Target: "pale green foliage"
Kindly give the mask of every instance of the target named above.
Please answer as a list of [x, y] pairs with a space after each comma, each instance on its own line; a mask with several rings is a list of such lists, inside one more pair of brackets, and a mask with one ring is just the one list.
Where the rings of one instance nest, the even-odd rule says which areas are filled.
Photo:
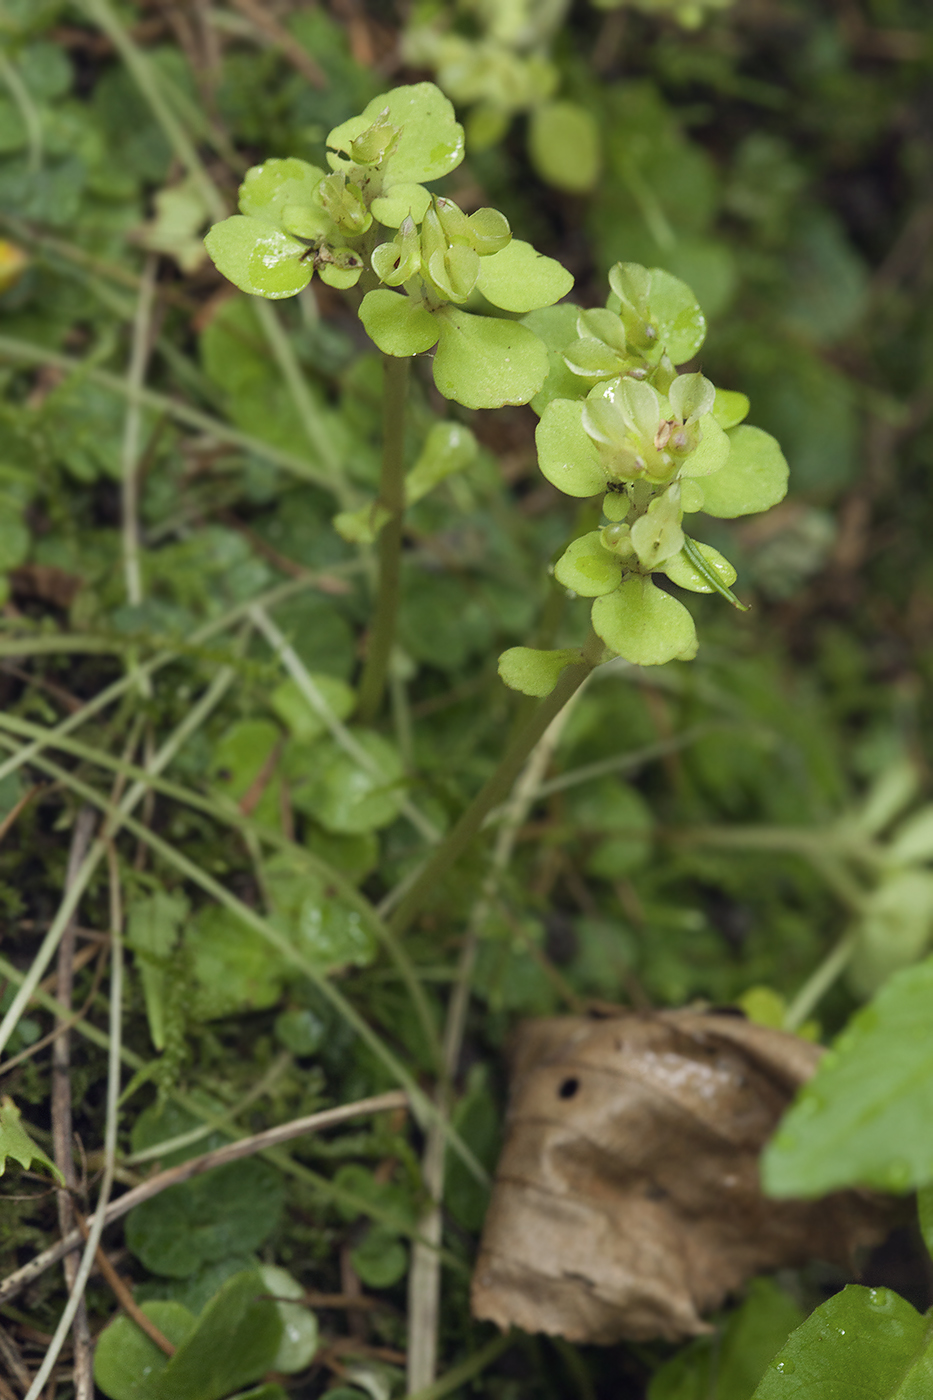
[[[643, 666], [693, 658], [698, 647], [693, 619], [681, 603], [651, 582], [652, 573], [661, 572], [691, 592], [720, 594], [737, 607], [743, 606], [731, 591], [736, 571], [718, 551], [689, 538], [683, 530], [683, 515], [701, 511], [727, 519], [767, 509], [784, 498], [789, 470], [776, 441], [762, 430], [740, 425], [749, 408], [745, 395], [719, 390], [700, 373], [677, 374], [675, 363], [694, 354], [704, 340], [706, 321], [689, 287], [668, 273], [626, 263], [611, 270], [608, 306], [578, 313], [575, 338], [562, 354], [573, 396], [544, 401], [536, 438], [541, 471], [551, 483], [570, 496], [589, 497], [605, 491], [602, 508], [607, 524], [570, 544], [554, 568], [557, 580], [576, 594], [596, 599], [590, 615], [597, 635], [618, 655]], [[549, 335], [551, 357], [562, 320], [537, 312]]]
[[[214, 226], [204, 242], [219, 269], [244, 292], [272, 298], [290, 297], [306, 286], [315, 271], [334, 288], [353, 287], [368, 264], [383, 286], [367, 292], [358, 311], [369, 336], [385, 354], [407, 358], [440, 346], [434, 358], [435, 383], [442, 394], [474, 409], [527, 402], [541, 390], [548, 372], [548, 356], [531, 331], [510, 321], [453, 310], [478, 292], [491, 305], [514, 314], [549, 306], [568, 293], [574, 281], [559, 264], [512, 237], [507, 220], [495, 209], [479, 209], [468, 216], [450, 199], [433, 197], [423, 185], [448, 173], [462, 161], [465, 141], [449, 100], [431, 83], [402, 86], [372, 101], [360, 115], [342, 123], [327, 136], [329, 174], [298, 159], [271, 159], [249, 171], [240, 189], [240, 213]], [[381, 524], [344, 519], [348, 539], [374, 538]], [[380, 241], [379, 224], [394, 234]]]
[[581, 657], [578, 649], [541, 651], [525, 647], [514, 647], [500, 655], [498, 666], [500, 676], [506, 685], [529, 696], [542, 697], [550, 693], [563, 670], [569, 665], [579, 662]]

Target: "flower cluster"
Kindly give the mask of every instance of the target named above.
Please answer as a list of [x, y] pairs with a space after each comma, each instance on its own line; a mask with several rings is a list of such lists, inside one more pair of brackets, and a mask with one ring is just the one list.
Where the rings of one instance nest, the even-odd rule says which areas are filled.
[[[507, 220], [495, 209], [480, 209], [467, 216], [452, 200], [432, 195], [425, 185], [451, 172], [463, 159], [464, 137], [449, 100], [430, 82], [396, 88], [330, 132], [327, 139], [329, 172], [297, 158], [271, 159], [249, 171], [239, 192], [239, 213], [212, 228], [205, 243], [218, 268], [244, 292], [276, 299], [295, 295], [317, 274], [337, 289], [370, 283], [358, 312], [371, 339], [388, 355], [406, 357], [438, 347], [433, 363], [435, 381], [442, 394], [474, 409], [528, 401], [540, 391], [549, 370], [546, 349], [528, 328], [494, 314], [493, 307], [514, 314], [550, 306], [570, 290], [573, 278], [558, 264], [512, 236]], [[491, 315], [461, 309], [470, 297]]]

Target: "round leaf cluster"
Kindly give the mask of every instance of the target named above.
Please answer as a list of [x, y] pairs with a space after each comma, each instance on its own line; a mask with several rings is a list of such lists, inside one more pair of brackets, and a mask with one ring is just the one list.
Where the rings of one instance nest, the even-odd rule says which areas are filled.
[[239, 192], [240, 213], [211, 228], [205, 243], [218, 268], [244, 292], [272, 298], [290, 297], [307, 285], [315, 271], [331, 287], [351, 288], [368, 269], [379, 286], [364, 295], [359, 313], [368, 334], [384, 353], [402, 358], [426, 352], [437, 346], [433, 375], [440, 393], [472, 409], [526, 403], [540, 391], [548, 372], [547, 351], [532, 331], [512, 320], [465, 310], [465, 303], [475, 295], [512, 316], [549, 306], [568, 293], [574, 281], [560, 265], [512, 236], [507, 219], [495, 209], [479, 209], [468, 216], [451, 200], [433, 196], [424, 185], [450, 172], [463, 160], [464, 136], [449, 100], [431, 83], [400, 87], [370, 103], [363, 113], [337, 126], [327, 138], [330, 173], [296, 158], [271, 159], [249, 171]]
[[784, 498], [789, 470], [777, 442], [762, 430], [741, 424], [749, 405], [744, 395], [720, 391], [700, 373], [677, 373], [675, 364], [695, 355], [705, 337], [705, 320], [689, 288], [665, 271], [618, 263], [610, 272], [611, 293], [606, 308], [580, 312], [576, 338], [565, 350], [563, 361], [581, 383], [581, 398], [555, 398], [546, 405], [536, 433], [540, 468], [549, 481], [570, 496], [589, 497], [602, 492], [605, 524], [573, 541], [555, 566], [557, 581], [580, 595], [593, 598], [592, 621], [595, 631], [610, 650], [641, 666], [694, 657], [698, 645], [693, 619], [682, 603], [652, 580], [658, 572], [689, 592], [719, 593], [739, 605], [731, 590], [736, 570], [716, 549], [690, 539], [683, 530], [684, 515], [701, 511], [725, 519], [765, 510]]

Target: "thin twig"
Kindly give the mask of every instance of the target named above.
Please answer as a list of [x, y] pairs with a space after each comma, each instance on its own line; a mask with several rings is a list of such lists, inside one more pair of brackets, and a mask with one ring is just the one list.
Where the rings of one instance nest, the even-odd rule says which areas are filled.
[[32, 1378], [15, 1343], [2, 1326], [0, 1326], [0, 1357], [10, 1373], [17, 1381], [25, 1392], [29, 1387]]
[[24, 1400], [37, 1400], [56, 1363], [81, 1301], [101, 1238], [116, 1166], [117, 1131], [119, 1111], [122, 1034], [122, 988], [123, 976], [122, 907], [115, 853], [111, 843], [108, 849], [111, 873], [111, 966], [109, 1044], [104, 1153], [104, 1167], [97, 1207], [70, 1295], [45, 1357]]
[[[147, 1316], [138, 1305], [129, 1286], [119, 1274], [105, 1253], [102, 1247], [98, 1246], [94, 1257], [99, 1270], [115, 1295], [124, 1311], [164, 1354], [170, 1357], [175, 1354], [176, 1348]], [[87, 1225], [80, 1213], [75, 1211], [77, 1227], [84, 1240], [88, 1239], [89, 1233]]]
[[[62, 1009], [59, 1018], [59, 1033], [53, 1042], [52, 1062], [51, 1111], [54, 1159], [67, 1188], [56, 1193], [60, 1234], [64, 1237], [74, 1228], [75, 1220], [71, 1193], [77, 1189], [77, 1176], [74, 1163], [70, 1063], [70, 1034], [65, 1027], [71, 1016], [77, 919], [75, 910], [64, 929], [58, 952], [56, 998]], [[92, 1347], [86, 1304], [83, 1296], [77, 1304], [73, 1330], [73, 1379], [76, 1400], [93, 1400]], [[83, 806], [78, 813], [74, 825], [65, 880], [66, 891], [74, 884], [88, 851], [98, 817], [91, 807]], [[63, 1261], [65, 1281], [69, 1292], [74, 1288], [78, 1265], [73, 1256], [67, 1255]]]
[[36, 784], [25, 792], [18, 800], [11, 810], [0, 823], [0, 843], [2, 841], [25, 808], [42, 788], [42, 784]]

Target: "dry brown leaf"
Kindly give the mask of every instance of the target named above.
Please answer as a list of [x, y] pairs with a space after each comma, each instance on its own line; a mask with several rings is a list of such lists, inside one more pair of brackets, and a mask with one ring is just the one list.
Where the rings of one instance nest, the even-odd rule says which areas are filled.
[[700, 1315], [720, 1306], [728, 1293], [756, 1274], [803, 1263], [813, 1257], [850, 1266], [854, 1249], [883, 1239], [891, 1223], [889, 1203], [860, 1192], [844, 1192], [816, 1202], [773, 1201], [761, 1196], [758, 1157], [794, 1092], [815, 1070], [822, 1048], [731, 1014], [689, 1010], [621, 1014], [610, 1018], [558, 1017], [525, 1022], [514, 1041], [512, 1090], [506, 1135], [473, 1280], [472, 1305], [475, 1317], [590, 1344], [659, 1338], [676, 1340], [710, 1330]]

